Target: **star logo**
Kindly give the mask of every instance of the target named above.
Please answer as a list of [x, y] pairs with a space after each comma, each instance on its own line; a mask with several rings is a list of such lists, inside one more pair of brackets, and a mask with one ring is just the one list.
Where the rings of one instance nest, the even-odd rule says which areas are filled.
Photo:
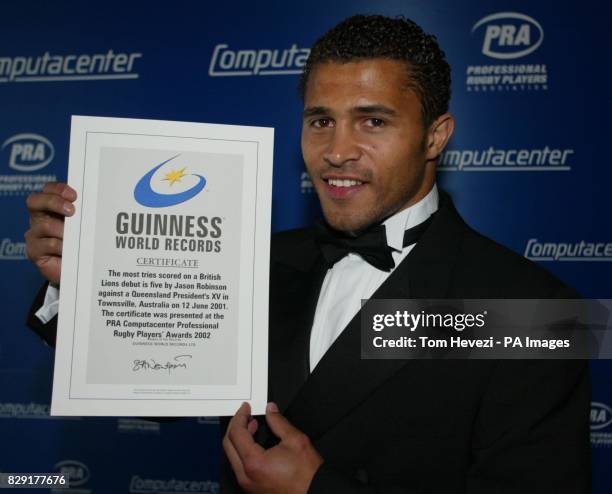
[[188, 176], [192, 176], [197, 178], [197, 183], [190, 188], [184, 191], [176, 193], [162, 193], [154, 191], [151, 186], [151, 182], [156, 171], [167, 163], [178, 157], [179, 154], [158, 164], [141, 177], [134, 189], [134, 200], [143, 206], [148, 207], [159, 208], [173, 206], [182, 203], [191, 199], [201, 192], [207, 183], [205, 177], [196, 173], [192, 174], [185, 173], [186, 167], [165, 173], [162, 181], [167, 181], [171, 187], [176, 182], [180, 182], [183, 177]]
[[187, 175], [184, 172], [186, 168], [187, 167], [185, 167], [180, 170], [177, 170], [166, 173], [164, 179], [163, 177], [163, 181], [168, 181], [171, 187], [175, 182], [180, 182], [182, 178]]

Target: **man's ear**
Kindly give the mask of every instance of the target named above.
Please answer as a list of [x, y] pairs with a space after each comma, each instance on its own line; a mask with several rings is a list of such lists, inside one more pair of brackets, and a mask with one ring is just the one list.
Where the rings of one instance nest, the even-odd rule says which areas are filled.
[[426, 160], [435, 160], [441, 154], [449, 140], [454, 130], [455, 123], [454, 119], [450, 113], [447, 112], [437, 118], [430, 126], [427, 133], [426, 154]]

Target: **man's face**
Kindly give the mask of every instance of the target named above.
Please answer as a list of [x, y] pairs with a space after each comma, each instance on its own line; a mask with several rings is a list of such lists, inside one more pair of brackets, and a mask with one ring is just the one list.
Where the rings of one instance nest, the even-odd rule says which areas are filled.
[[301, 144], [304, 160], [319, 197], [326, 220], [333, 227], [344, 232], [358, 232], [413, 204], [426, 195], [433, 185], [435, 177], [435, 162], [427, 161], [424, 142], [426, 133], [422, 123], [420, 100], [415, 92], [407, 87], [408, 77], [406, 65], [398, 60], [372, 59], [344, 64], [331, 62], [317, 65], [311, 73], [306, 88]]

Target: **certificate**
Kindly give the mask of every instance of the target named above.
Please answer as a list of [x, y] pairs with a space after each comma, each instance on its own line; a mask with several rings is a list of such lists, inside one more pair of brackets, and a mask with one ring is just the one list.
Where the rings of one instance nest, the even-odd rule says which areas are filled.
[[269, 261], [273, 141], [273, 128], [146, 120], [72, 116], [68, 182], [78, 193], [75, 216], [66, 219], [63, 247], [58, 332], [51, 414], [58, 415], [135, 416], [202, 416], [233, 415], [243, 401], [249, 402], [255, 414], [264, 413], [267, 398], [268, 306]]

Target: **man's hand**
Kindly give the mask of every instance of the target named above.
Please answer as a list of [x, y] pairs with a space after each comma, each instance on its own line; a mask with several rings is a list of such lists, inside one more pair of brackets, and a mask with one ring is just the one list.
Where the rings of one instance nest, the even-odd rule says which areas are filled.
[[280, 440], [279, 444], [267, 450], [256, 443], [252, 437], [257, 429], [257, 421], [250, 417], [250, 406], [244, 402], [230, 422], [223, 441], [223, 446], [241, 488], [250, 493], [281, 493], [285, 494], [306, 493], [313, 477], [323, 460], [306, 435], [297, 429], [279, 413], [278, 407], [273, 403], [269, 403], [266, 409], [266, 420], [270, 429]]
[[64, 217], [73, 215], [75, 211], [73, 203], [77, 197], [76, 191], [66, 184], [53, 182], [45, 185], [42, 192], [36, 192], [29, 195], [26, 202], [30, 216], [30, 228], [25, 234], [27, 256], [37, 267], [43, 276], [54, 286], [58, 286], [60, 281], [62, 248], [64, 228]]

